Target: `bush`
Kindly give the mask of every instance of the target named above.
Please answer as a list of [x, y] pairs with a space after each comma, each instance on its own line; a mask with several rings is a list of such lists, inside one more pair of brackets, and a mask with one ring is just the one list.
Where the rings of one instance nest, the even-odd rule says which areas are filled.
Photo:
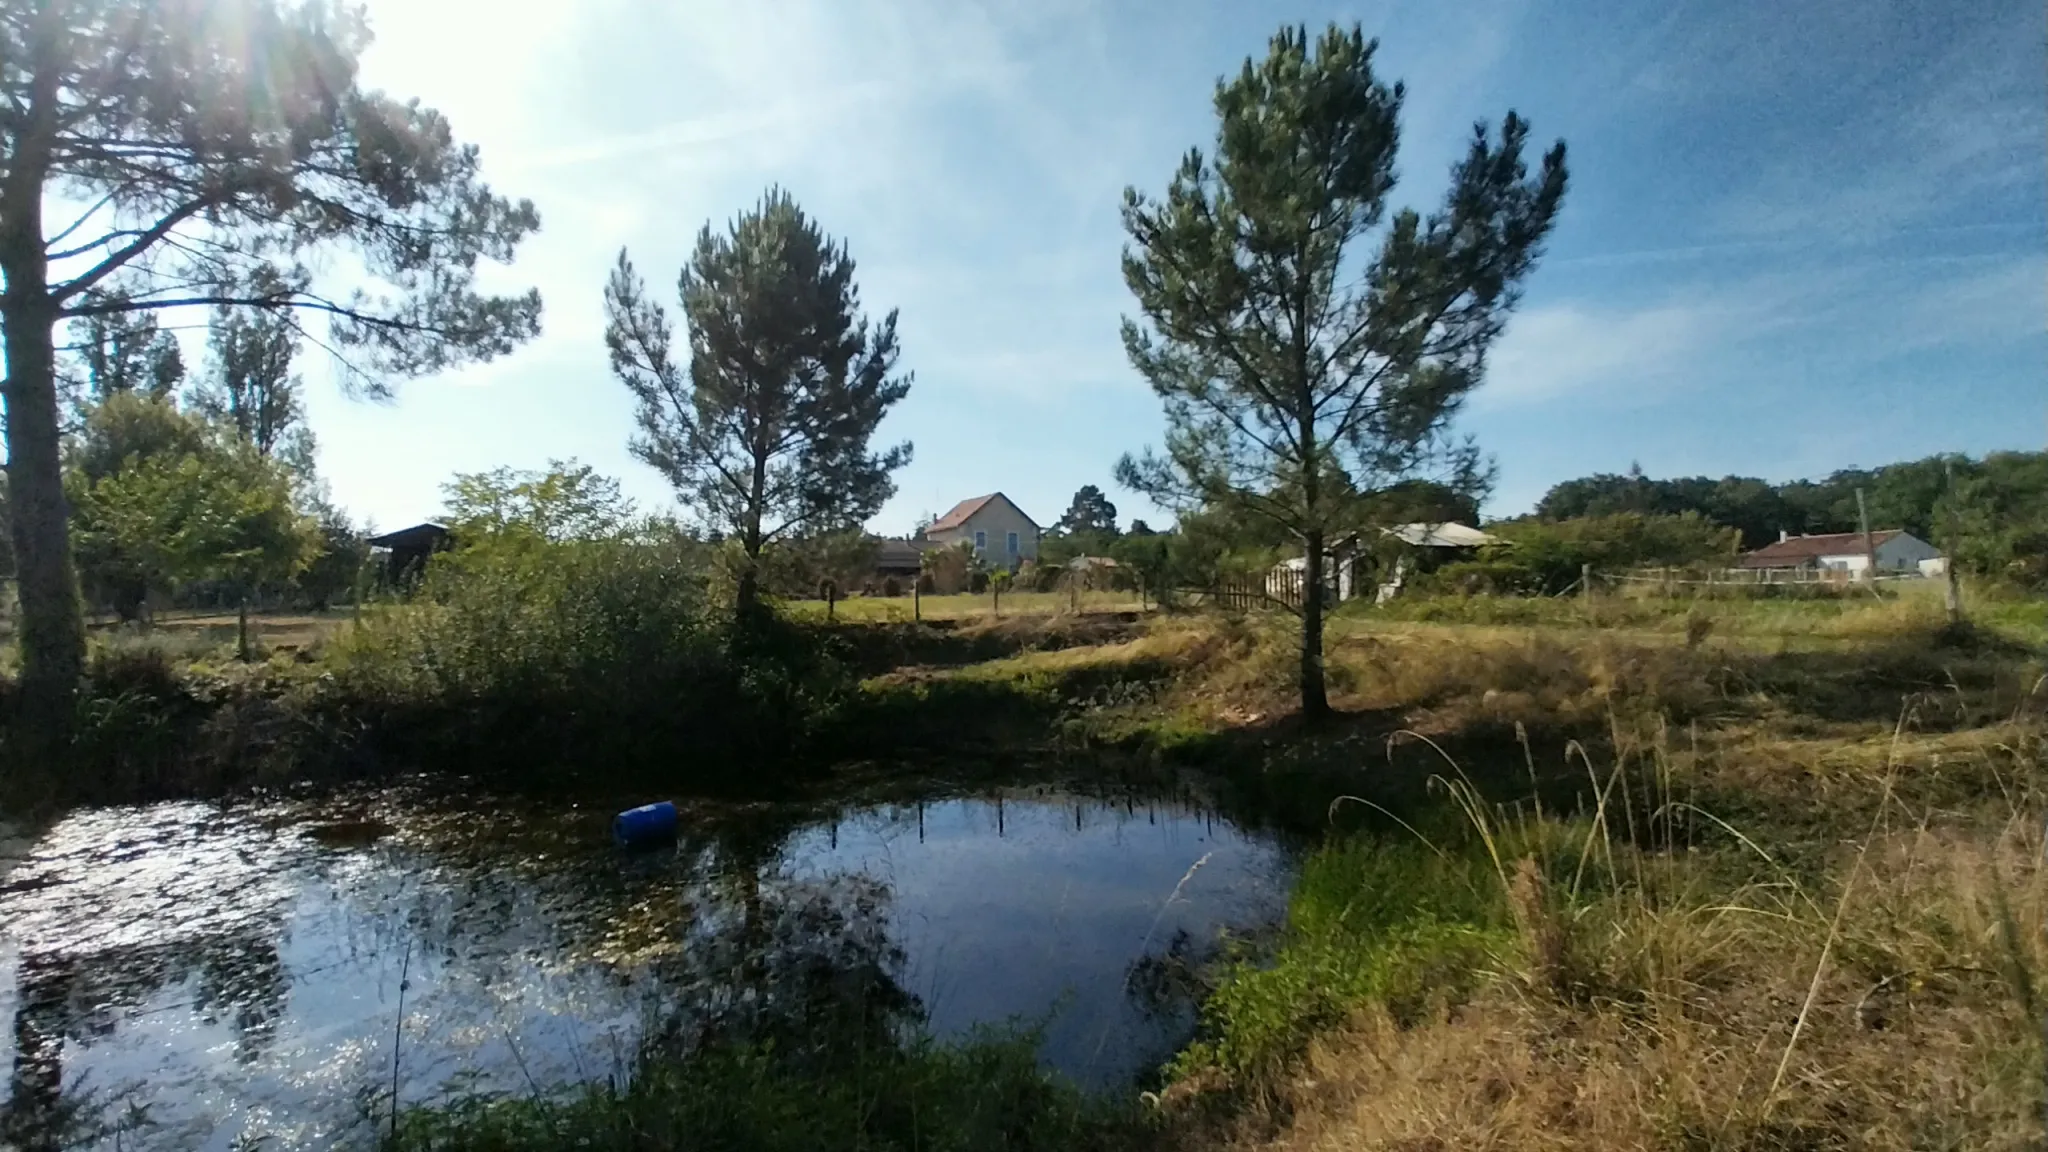
[[1601, 572], [1649, 565], [1674, 567], [1732, 563], [1740, 545], [1740, 533], [1690, 512], [1679, 515], [1650, 515], [1629, 513], [1556, 521], [1527, 519], [1490, 525], [1488, 531], [1505, 541], [1504, 545], [1487, 549], [1479, 566], [1451, 565], [1437, 574], [1442, 580], [1451, 569], [1465, 569], [1451, 578], [1484, 578], [1521, 594], [1556, 594], [1570, 587], [1586, 564]]
[[558, 542], [499, 536], [434, 557], [413, 600], [367, 612], [361, 625], [338, 636], [325, 655], [336, 689], [351, 705], [382, 718], [405, 751], [493, 772], [540, 768], [553, 779], [583, 774], [611, 780], [624, 770], [687, 775], [700, 786], [755, 773], [749, 757], [782, 752], [805, 731], [809, 713], [828, 706], [834, 680], [806, 636], [769, 617], [740, 634], [710, 604], [702, 545], [681, 537]]

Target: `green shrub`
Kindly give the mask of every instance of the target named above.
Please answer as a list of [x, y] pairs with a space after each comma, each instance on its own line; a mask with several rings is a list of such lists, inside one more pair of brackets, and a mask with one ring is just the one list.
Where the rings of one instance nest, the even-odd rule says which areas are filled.
[[1241, 962], [1226, 970], [1203, 1007], [1203, 1035], [1177, 1058], [1168, 1071], [1182, 1077], [1211, 1067], [1238, 1081], [1260, 1079], [1297, 1054], [1318, 1031], [1339, 1023], [1367, 1001], [1385, 1004], [1399, 1017], [1412, 1017], [1470, 994], [1493, 951], [1513, 944], [1513, 931], [1492, 865], [1478, 845], [1444, 854], [1414, 839], [1380, 840], [1363, 837], [1327, 845], [1306, 860], [1290, 901], [1287, 926], [1277, 954], [1269, 965]]
[[340, 698], [380, 719], [401, 751], [434, 757], [439, 765], [490, 771], [541, 770], [553, 781], [583, 775], [610, 780], [627, 771], [650, 772], [703, 784], [759, 773], [750, 758], [786, 752], [813, 712], [830, 705], [836, 678], [806, 635], [767, 617], [740, 634], [711, 604], [701, 545], [677, 536], [551, 542], [528, 536], [488, 537], [434, 558], [412, 600], [375, 609], [329, 644], [323, 663]]
[[1690, 512], [1679, 515], [1651, 515], [1628, 513], [1554, 521], [1527, 519], [1492, 524], [1487, 530], [1505, 542], [1486, 551], [1484, 572], [1523, 594], [1555, 594], [1569, 588], [1587, 564], [1597, 571], [1612, 571], [1648, 565], [1676, 567], [1732, 563], [1740, 545], [1740, 533]]

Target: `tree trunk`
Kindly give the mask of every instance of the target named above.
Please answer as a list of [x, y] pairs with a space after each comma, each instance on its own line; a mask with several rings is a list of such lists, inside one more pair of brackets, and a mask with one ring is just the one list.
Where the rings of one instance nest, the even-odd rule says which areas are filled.
[[766, 485], [767, 450], [756, 442], [748, 506], [742, 530], [744, 565], [736, 589], [736, 615], [743, 623], [752, 625], [759, 602], [759, 562], [764, 543], [762, 527]]
[[1322, 598], [1323, 558], [1324, 536], [1319, 529], [1305, 533], [1306, 548], [1303, 597], [1303, 621], [1300, 675], [1301, 710], [1305, 718], [1316, 721], [1330, 714], [1327, 693], [1323, 649], [1324, 624]]
[[43, 249], [39, 188], [35, 197], [8, 197], [0, 240], [0, 267], [8, 283], [0, 314], [6, 344], [5, 429], [20, 618], [22, 752], [37, 761], [60, 752], [69, 735], [74, 702], [84, 665], [85, 633], [68, 530], [68, 511], [62, 482], [53, 331], [57, 316], [47, 290], [47, 261]]

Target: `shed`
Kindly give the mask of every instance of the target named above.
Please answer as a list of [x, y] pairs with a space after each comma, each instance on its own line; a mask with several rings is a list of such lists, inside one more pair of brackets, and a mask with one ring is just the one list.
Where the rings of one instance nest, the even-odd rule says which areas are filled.
[[373, 550], [383, 551], [386, 574], [394, 583], [415, 579], [424, 568], [428, 557], [453, 546], [453, 532], [445, 525], [434, 522], [423, 523], [370, 538], [367, 542]]

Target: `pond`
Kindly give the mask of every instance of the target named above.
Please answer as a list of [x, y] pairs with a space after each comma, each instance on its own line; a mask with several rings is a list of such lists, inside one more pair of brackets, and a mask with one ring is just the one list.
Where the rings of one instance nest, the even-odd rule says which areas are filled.
[[818, 988], [846, 990], [942, 1037], [1015, 1021], [1039, 1028], [1041, 1059], [1087, 1085], [1114, 1090], [1146, 1076], [1190, 1035], [1193, 1003], [1173, 994], [1180, 962], [1281, 915], [1290, 876], [1286, 849], [1187, 802], [1025, 790], [823, 810], [761, 805], [690, 807], [674, 846], [627, 855], [605, 839], [612, 806], [486, 799], [412, 785], [309, 801], [128, 807], [78, 811], [33, 839], [0, 874], [0, 1009], [14, 1024], [0, 1044], [14, 1116], [58, 1120], [82, 1146], [137, 1148], [323, 1147], [367, 1144], [393, 1107], [470, 1092], [523, 1091], [627, 1076], [649, 1023], [703, 1030], [778, 1010], [801, 1021]]

